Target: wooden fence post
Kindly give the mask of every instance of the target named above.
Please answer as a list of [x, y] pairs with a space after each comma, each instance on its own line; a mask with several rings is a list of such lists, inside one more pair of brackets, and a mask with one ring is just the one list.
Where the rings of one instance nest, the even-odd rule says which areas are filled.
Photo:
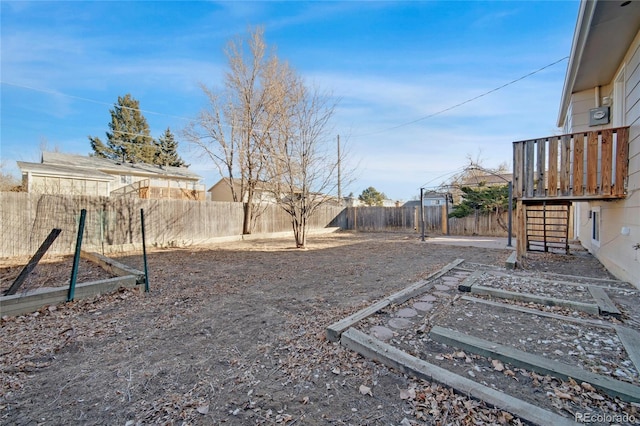
[[526, 215], [526, 207], [522, 201], [523, 200], [516, 200], [516, 233], [517, 237], [516, 242], [516, 255], [519, 262], [526, 257], [527, 237], [525, 213]]
[[442, 227], [442, 231], [443, 235], [449, 235], [448, 222], [448, 202], [444, 202], [446, 203], [442, 206], [442, 221], [441, 219]]

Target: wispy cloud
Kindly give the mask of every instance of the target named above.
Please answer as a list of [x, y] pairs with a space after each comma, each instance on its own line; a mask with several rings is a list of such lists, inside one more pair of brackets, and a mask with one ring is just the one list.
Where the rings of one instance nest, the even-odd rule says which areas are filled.
[[[511, 141], [550, 134], [554, 126], [565, 67], [561, 65], [459, 107], [441, 112], [568, 54], [577, 6], [576, 2], [339, 2], [2, 2], [1, 51], [2, 81], [37, 89], [2, 85], [2, 157], [17, 159], [27, 144], [35, 151], [42, 137], [72, 152], [87, 153], [87, 135], [104, 135], [109, 118], [108, 110], [117, 97], [129, 92], [141, 102], [154, 135], [169, 126], [177, 131], [207, 103], [198, 83], [220, 88], [227, 63], [222, 49], [231, 37], [245, 34], [250, 26], [265, 25], [267, 43], [277, 47], [278, 57], [289, 62], [307, 81], [332, 92], [340, 102], [334, 118], [335, 130], [352, 149], [354, 163], [361, 163], [354, 189], [373, 185], [395, 198], [410, 198], [417, 186], [465, 163], [467, 156], [481, 153], [490, 167], [511, 159]], [[183, 146], [181, 150], [193, 169], [205, 175], [209, 184], [216, 180], [214, 169]]]

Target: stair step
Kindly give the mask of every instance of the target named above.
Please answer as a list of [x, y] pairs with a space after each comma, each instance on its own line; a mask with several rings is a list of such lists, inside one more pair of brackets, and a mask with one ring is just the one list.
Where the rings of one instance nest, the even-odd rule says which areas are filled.
[[568, 236], [569, 232], [570, 205], [548, 205], [544, 203], [537, 205], [529, 205], [526, 210], [525, 232], [527, 243], [527, 250], [539, 250], [560, 249], [565, 250], [568, 254], [569, 248]]

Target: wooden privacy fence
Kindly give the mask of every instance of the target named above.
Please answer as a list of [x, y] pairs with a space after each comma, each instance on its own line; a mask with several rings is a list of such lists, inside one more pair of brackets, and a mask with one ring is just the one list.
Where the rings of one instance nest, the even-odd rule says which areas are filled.
[[[419, 223], [419, 207], [389, 207], [365, 206], [363, 207], [348, 207], [342, 212], [343, 218], [343, 229], [363, 231], [408, 231], [412, 232], [416, 230]], [[431, 223], [435, 226], [440, 223], [441, 217], [441, 207], [425, 208], [425, 217], [430, 218], [426, 223]]]
[[[140, 209], [144, 209], [147, 245], [159, 247], [179, 247], [205, 243], [217, 238], [241, 236], [242, 231], [243, 203], [175, 200], [146, 200], [135, 197], [115, 197], [75, 196], [17, 193], [1, 193], [0, 216], [0, 257], [6, 258], [32, 255], [53, 228], [59, 228], [63, 231], [49, 250], [49, 254], [68, 254], [73, 253], [81, 208], [87, 209], [87, 214], [83, 240], [85, 249], [108, 252], [138, 249], [141, 243]], [[420, 207], [342, 207], [327, 205], [320, 207], [310, 220], [310, 229], [337, 227], [347, 230], [368, 231], [383, 231], [421, 233]], [[449, 235], [507, 236], [506, 231], [499, 225], [495, 214], [448, 219]], [[276, 205], [268, 205], [255, 222], [254, 234], [262, 234], [291, 231], [290, 217]], [[440, 206], [426, 206], [424, 210], [426, 235], [443, 235], [444, 209]], [[506, 224], [506, 213], [502, 220]]]
[[[350, 230], [383, 232], [382, 231], [421, 233], [420, 207], [348, 207], [341, 214], [339, 224], [344, 229]], [[479, 214], [461, 218], [452, 218], [448, 219], [449, 235], [469, 236], [476, 235], [503, 237], [507, 237], [507, 230], [500, 225], [496, 214]], [[445, 209], [441, 206], [425, 206], [424, 210], [425, 224], [425, 234], [440, 235], [446, 232], [445, 215]], [[503, 224], [507, 224], [507, 212], [500, 217]]]
[[[449, 218], [449, 235], [468, 236], [508, 237], [507, 229], [503, 228], [500, 223], [504, 225], [508, 223], [508, 215], [506, 212], [501, 215], [499, 222], [497, 213], [479, 214], [475, 214], [462, 218]], [[515, 237], [515, 233], [511, 236]]]
[[[175, 200], [145, 200], [134, 197], [120, 197], [70, 196], [21, 193], [1, 193], [0, 216], [0, 228], [1, 236], [0, 257], [31, 256], [53, 228], [59, 228], [63, 231], [48, 252], [54, 254], [68, 254], [73, 252], [81, 208], [87, 210], [83, 244], [88, 249], [110, 251], [127, 250], [139, 247], [141, 243], [140, 208], [145, 210], [146, 239], [149, 246], [187, 246], [222, 237], [233, 237], [242, 235], [243, 203]], [[255, 223], [254, 233], [265, 233], [291, 231], [291, 224], [288, 215], [277, 206], [269, 205]], [[340, 226], [339, 215], [342, 208], [327, 205], [320, 207], [310, 221], [309, 228], [323, 228], [329, 226]]]

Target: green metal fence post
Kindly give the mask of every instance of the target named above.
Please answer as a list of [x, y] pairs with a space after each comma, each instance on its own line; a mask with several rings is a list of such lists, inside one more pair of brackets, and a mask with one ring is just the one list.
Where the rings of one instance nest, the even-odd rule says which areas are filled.
[[145, 230], [144, 213], [144, 209], [140, 209], [141, 217], [141, 225], [142, 235], [143, 257], [144, 263], [145, 285], [145, 292], [149, 293], [148, 265], [147, 267], [147, 263], [146, 247], [145, 236]]
[[68, 292], [67, 302], [73, 301], [74, 297], [75, 289], [80, 258], [81, 248], [84, 229], [86, 217], [86, 209], [82, 209], [81, 212], [77, 237], [76, 246], [69, 289]]

